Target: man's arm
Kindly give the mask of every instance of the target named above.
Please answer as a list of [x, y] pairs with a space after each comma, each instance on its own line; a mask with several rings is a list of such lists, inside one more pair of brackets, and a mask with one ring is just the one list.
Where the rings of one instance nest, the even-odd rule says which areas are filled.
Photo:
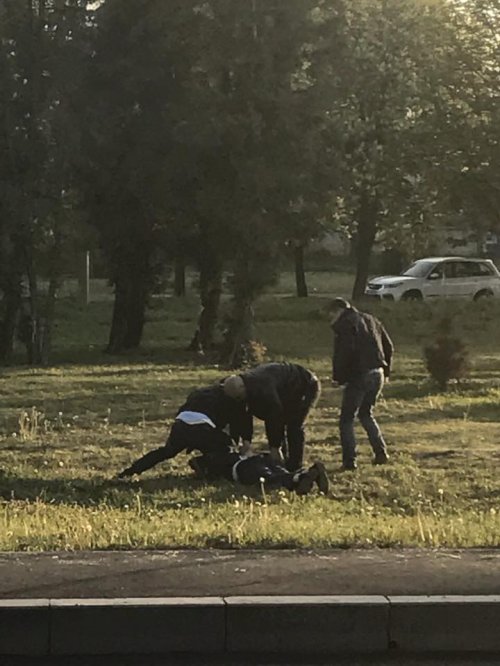
[[285, 424], [283, 408], [278, 396], [276, 395], [268, 398], [265, 421], [265, 430], [271, 454], [275, 460], [282, 460], [282, 456], [281, 449], [283, 444], [285, 433]]
[[253, 417], [245, 403], [236, 404], [236, 403], [229, 419], [229, 428], [231, 438], [238, 444], [241, 438], [244, 447], [249, 448], [253, 437]]
[[394, 345], [384, 326], [380, 322], [380, 328], [381, 338], [384, 355], [386, 366], [384, 370], [384, 373], [387, 378], [389, 378], [391, 373], [392, 361], [394, 350]]
[[355, 329], [351, 331], [334, 332], [334, 344], [332, 362], [332, 380], [341, 385], [347, 382], [352, 365], [355, 348]]

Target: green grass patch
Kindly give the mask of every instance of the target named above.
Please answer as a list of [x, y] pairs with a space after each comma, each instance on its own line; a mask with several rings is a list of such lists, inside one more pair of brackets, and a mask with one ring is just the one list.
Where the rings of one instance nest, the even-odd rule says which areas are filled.
[[[383, 318], [396, 343], [397, 352], [393, 378], [385, 390], [376, 412], [388, 442], [392, 462], [384, 467], [373, 467], [365, 435], [359, 428], [360, 468], [357, 473], [341, 473], [337, 425], [341, 393], [330, 386], [331, 335], [328, 310], [329, 294], [340, 293], [329, 275], [310, 299], [298, 299], [280, 291], [264, 296], [257, 305], [258, 332], [272, 359], [300, 361], [320, 374], [325, 390], [308, 423], [306, 460], [322, 459], [332, 480], [330, 496], [297, 497], [285, 491], [264, 494], [258, 489], [247, 489], [224, 482], [210, 485], [194, 479], [183, 455], [134, 480], [118, 481], [112, 477], [135, 458], [163, 442], [174, 412], [190, 389], [223, 377], [224, 369], [206, 364], [184, 350], [194, 329], [198, 306], [196, 299], [156, 299], [149, 315], [143, 349], [131, 357], [110, 358], [103, 353], [112, 306], [105, 299], [83, 309], [69, 302], [61, 303], [61, 316], [55, 339], [57, 350], [53, 368], [31, 369], [20, 365], [2, 369], [0, 392], [0, 550], [22, 550], [199, 547], [289, 547], [370, 546], [475, 547], [497, 546], [500, 541], [500, 416], [500, 350], [498, 346], [499, 305], [495, 303], [384, 304], [372, 309]], [[445, 313], [452, 314], [456, 328], [470, 346], [473, 365], [470, 376], [446, 394], [439, 393], [426, 375], [421, 349], [431, 338], [438, 319]], [[256, 448], [266, 447], [262, 425], [257, 421]], [[347, 278], [343, 275], [338, 284], [345, 286]]]

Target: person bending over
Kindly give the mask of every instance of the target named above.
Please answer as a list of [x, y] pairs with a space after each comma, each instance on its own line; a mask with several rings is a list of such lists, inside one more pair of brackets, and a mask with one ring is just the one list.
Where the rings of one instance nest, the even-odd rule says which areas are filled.
[[293, 472], [300, 469], [303, 465], [305, 440], [304, 425], [307, 416], [319, 397], [321, 388], [319, 381], [315, 374], [298, 364], [284, 363], [266, 363], [237, 375], [232, 375], [224, 380], [223, 387], [225, 394], [232, 399], [238, 400], [246, 406], [246, 423], [240, 427], [241, 437], [246, 441], [251, 441], [253, 432], [252, 416], [264, 421], [271, 455], [275, 461], [285, 461], [286, 467]]

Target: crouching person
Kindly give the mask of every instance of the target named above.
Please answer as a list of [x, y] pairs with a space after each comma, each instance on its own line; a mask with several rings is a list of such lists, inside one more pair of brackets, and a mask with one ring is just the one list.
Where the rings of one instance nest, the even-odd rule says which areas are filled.
[[238, 375], [232, 375], [223, 381], [223, 387], [227, 396], [246, 405], [246, 422], [241, 429], [241, 438], [251, 442], [253, 430], [252, 416], [264, 421], [267, 439], [273, 459], [278, 462], [285, 461], [286, 467], [292, 472], [298, 470], [302, 467], [304, 457], [305, 435], [304, 429], [307, 416], [318, 400], [321, 389], [320, 383], [315, 374], [300, 365], [282, 362], [262, 364]]
[[291, 472], [273, 459], [272, 455], [268, 453], [245, 456], [240, 453], [230, 451], [194, 458], [189, 462], [193, 469], [208, 478], [221, 478], [248, 486], [258, 486], [262, 484], [269, 490], [284, 488], [302, 495], [308, 494], [316, 483], [320, 492], [326, 494], [329, 489], [329, 482], [324, 465], [320, 462], [316, 462], [306, 470]]
[[[197, 450], [205, 455], [213, 455], [217, 453], [228, 454], [233, 444], [233, 440], [223, 429], [227, 426], [232, 429], [234, 419], [241, 420], [239, 413], [242, 408], [241, 404], [225, 395], [220, 384], [211, 386], [193, 391], [188, 397], [185, 403], [179, 408], [165, 445], [149, 452], [118, 474], [118, 479], [142, 473], [160, 463], [173, 458], [183, 451], [190, 452]], [[250, 444], [244, 443], [247, 448]]]

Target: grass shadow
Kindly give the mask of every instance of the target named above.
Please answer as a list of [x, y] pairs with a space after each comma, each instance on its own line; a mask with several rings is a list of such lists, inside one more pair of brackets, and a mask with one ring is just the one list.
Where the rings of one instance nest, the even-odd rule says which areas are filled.
[[100, 478], [88, 479], [83, 478], [67, 479], [47, 479], [32, 477], [17, 477], [0, 472], [0, 497], [5, 501], [23, 501], [34, 502], [38, 500], [51, 504], [90, 507], [104, 504], [109, 508], [128, 508], [139, 494], [143, 505], [161, 505], [162, 509], [174, 508], [179, 509], [200, 505], [200, 497], [206, 495], [211, 503], [224, 503], [231, 499], [235, 494], [260, 497], [260, 489], [237, 486], [228, 481], [208, 481], [176, 475], [165, 475], [132, 480], [111, 478], [107, 479]]

